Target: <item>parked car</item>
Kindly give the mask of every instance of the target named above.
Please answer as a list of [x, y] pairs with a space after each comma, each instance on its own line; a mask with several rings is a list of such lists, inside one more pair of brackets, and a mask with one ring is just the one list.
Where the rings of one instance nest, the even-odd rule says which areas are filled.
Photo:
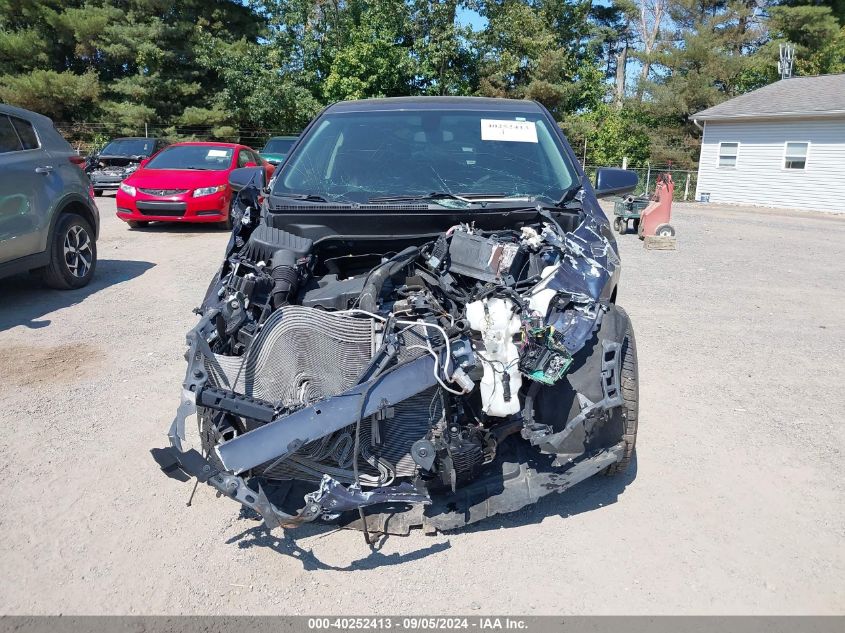
[[[620, 473], [631, 463], [637, 435], [638, 389], [637, 357], [631, 320], [616, 301], [620, 264], [616, 241], [596, 198], [633, 191], [638, 177], [630, 171], [600, 168], [593, 188], [554, 118], [539, 103], [503, 99], [426, 97], [343, 102], [328, 107], [312, 122], [268, 186], [263, 169], [237, 169], [229, 175], [242, 213], [199, 311], [199, 323], [190, 331], [182, 401], [170, 430], [171, 452], [157, 455], [165, 470], [185, 478], [174, 466], [260, 514], [269, 527], [358, 516], [365, 527], [364, 508], [384, 514], [370, 517], [372, 526], [399, 531], [418, 525], [445, 530], [520, 508], [600, 472]], [[201, 426], [194, 450], [187, 444], [185, 430], [195, 414]]]
[[137, 169], [141, 161], [164, 148], [168, 145], [167, 140], [142, 137], [113, 138], [103, 149], [87, 158], [86, 163], [86, 172], [91, 180], [96, 196], [102, 195], [103, 191], [118, 189], [120, 183]]
[[231, 229], [231, 207], [232, 191], [228, 181], [229, 173], [235, 168], [261, 166], [268, 180], [275, 168], [250, 148], [239, 144], [208, 142], [190, 142], [172, 144], [149, 159], [141, 161], [139, 168], [120, 184], [116, 198], [117, 216], [135, 229], [152, 221], [185, 222], [221, 222]]
[[269, 139], [261, 151], [261, 155], [269, 162], [274, 165], [282, 163], [298, 137], [296, 136], [276, 136]]
[[0, 278], [25, 271], [37, 271], [49, 286], [60, 289], [79, 288], [89, 283], [96, 269], [97, 259], [96, 241], [101, 223], [89, 180], [83, 171], [84, 161], [56, 130], [50, 118], [22, 109], [0, 104]]

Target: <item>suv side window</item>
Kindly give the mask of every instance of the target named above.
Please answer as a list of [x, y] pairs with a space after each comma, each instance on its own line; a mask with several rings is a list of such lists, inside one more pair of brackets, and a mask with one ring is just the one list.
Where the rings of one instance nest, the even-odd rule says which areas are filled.
[[9, 118], [23, 145], [23, 150], [38, 149], [39, 147], [39, 143], [38, 138], [32, 126], [29, 122], [19, 118], [10, 116]]
[[0, 114], [0, 153], [5, 153], [19, 151], [23, 149], [19, 138], [10, 120], [6, 115]]

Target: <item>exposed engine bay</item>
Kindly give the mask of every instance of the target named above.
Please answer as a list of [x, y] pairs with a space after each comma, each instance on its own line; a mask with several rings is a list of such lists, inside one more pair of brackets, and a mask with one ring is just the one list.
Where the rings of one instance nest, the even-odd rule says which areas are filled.
[[121, 182], [137, 170], [143, 157], [137, 156], [112, 156], [102, 155], [93, 157], [86, 163], [85, 170], [95, 189], [116, 189]]
[[[305, 230], [290, 232], [280, 227], [300, 226], [245, 189], [225, 260], [199, 309], [200, 323], [188, 334], [188, 367], [181, 405], [170, 431], [174, 465], [259, 513], [270, 528], [338, 517], [356, 509], [370, 529], [384, 529], [384, 519], [448, 530], [502, 512], [516, 510], [551, 492], [559, 492], [598, 472], [621, 470], [634, 450], [629, 428], [636, 417], [636, 399], [625, 400], [622, 371], [636, 356], [629, 319], [610, 297], [619, 260], [609, 230], [583, 209], [553, 214], [539, 206], [526, 209], [519, 222], [501, 221], [502, 229], [480, 228], [473, 220], [454, 223], [436, 235], [410, 235], [401, 240], [310, 238]], [[198, 444], [187, 447], [187, 432], [196, 426]], [[379, 512], [364, 519], [364, 507]]]

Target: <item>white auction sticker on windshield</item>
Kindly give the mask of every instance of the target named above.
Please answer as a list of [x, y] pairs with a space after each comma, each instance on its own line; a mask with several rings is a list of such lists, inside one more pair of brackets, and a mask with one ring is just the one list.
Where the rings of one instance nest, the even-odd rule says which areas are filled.
[[531, 121], [501, 120], [481, 119], [481, 139], [489, 141], [504, 141], [513, 142], [536, 143], [538, 142], [536, 126], [535, 122]]
[[228, 157], [228, 150], [209, 149], [207, 156], [210, 157]]

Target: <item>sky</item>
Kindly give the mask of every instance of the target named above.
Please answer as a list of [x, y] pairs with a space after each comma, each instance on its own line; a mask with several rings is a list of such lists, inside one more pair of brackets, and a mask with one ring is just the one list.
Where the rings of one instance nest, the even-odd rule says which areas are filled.
[[460, 24], [466, 26], [470, 26], [475, 30], [480, 30], [484, 28], [487, 22], [485, 18], [484, 18], [475, 11], [465, 8], [459, 8], [458, 10], [457, 19]]

